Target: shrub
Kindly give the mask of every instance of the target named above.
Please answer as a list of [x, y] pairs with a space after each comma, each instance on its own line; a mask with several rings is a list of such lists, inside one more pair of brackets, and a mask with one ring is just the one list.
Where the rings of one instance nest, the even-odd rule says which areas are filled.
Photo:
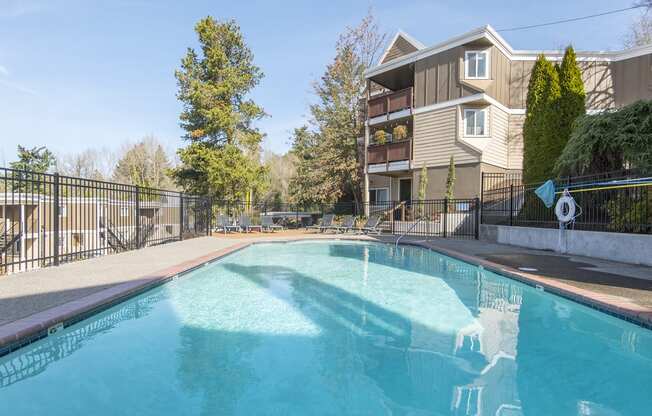
[[374, 138], [377, 144], [381, 144], [381, 145], [386, 143], [386, 135], [385, 131], [381, 130], [379, 130], [374, 133]]
[[403, 125], [399, 125], [393, 128], [393, 135], [394, 139], [398, 141], [403, 140], [407, 138], [407, 126]]

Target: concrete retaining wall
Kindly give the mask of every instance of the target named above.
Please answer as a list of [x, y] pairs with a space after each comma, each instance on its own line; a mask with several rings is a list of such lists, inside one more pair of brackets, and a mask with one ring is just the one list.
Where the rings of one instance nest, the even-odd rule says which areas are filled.
[[652, 235], [644, 235], [616, 233], [569, 230], [561, 231], [557, 229], [534, 228], [528, 227], [516, 227], [482, 224], [480, 228], [480, 239], [493, 242], [537, 249], [550, 250], [561, 253], [591, 257], [628, 263], [652, 266]]

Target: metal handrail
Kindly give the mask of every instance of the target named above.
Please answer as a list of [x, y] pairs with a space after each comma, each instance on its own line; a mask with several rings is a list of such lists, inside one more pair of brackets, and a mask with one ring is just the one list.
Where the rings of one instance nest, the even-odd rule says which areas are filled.
[[415, 223], [406, 231], [398, 237], [395, 243], [395, 248], [398, 249], [398, 245], [400, 240], [417, 226], [425, 217], [419, 217]]

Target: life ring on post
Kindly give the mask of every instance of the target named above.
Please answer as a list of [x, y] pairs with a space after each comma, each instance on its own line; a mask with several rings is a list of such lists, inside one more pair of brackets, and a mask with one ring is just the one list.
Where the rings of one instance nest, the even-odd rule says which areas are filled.
[[575, 218], [576, 206], [574, 199], [570, 195], [564, 194], [566, 195], [561, 196], [557, 202], [555, 208], [555, 213], [560, 223], [567, 223], [571, 221]]

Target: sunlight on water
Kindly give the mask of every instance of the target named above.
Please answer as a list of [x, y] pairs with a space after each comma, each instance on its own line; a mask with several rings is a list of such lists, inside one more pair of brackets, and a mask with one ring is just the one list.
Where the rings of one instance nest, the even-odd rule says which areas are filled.
[[648, 330], [427, 250], [379, 244], [323, 241], [286, 244], [262, 244], [245, 249], [175, 281], [148, 292], [0, 359], [0, 409], [7, 415], [117, 415], [495, 415], [647, 415], [652, 407], [652, 334]]

